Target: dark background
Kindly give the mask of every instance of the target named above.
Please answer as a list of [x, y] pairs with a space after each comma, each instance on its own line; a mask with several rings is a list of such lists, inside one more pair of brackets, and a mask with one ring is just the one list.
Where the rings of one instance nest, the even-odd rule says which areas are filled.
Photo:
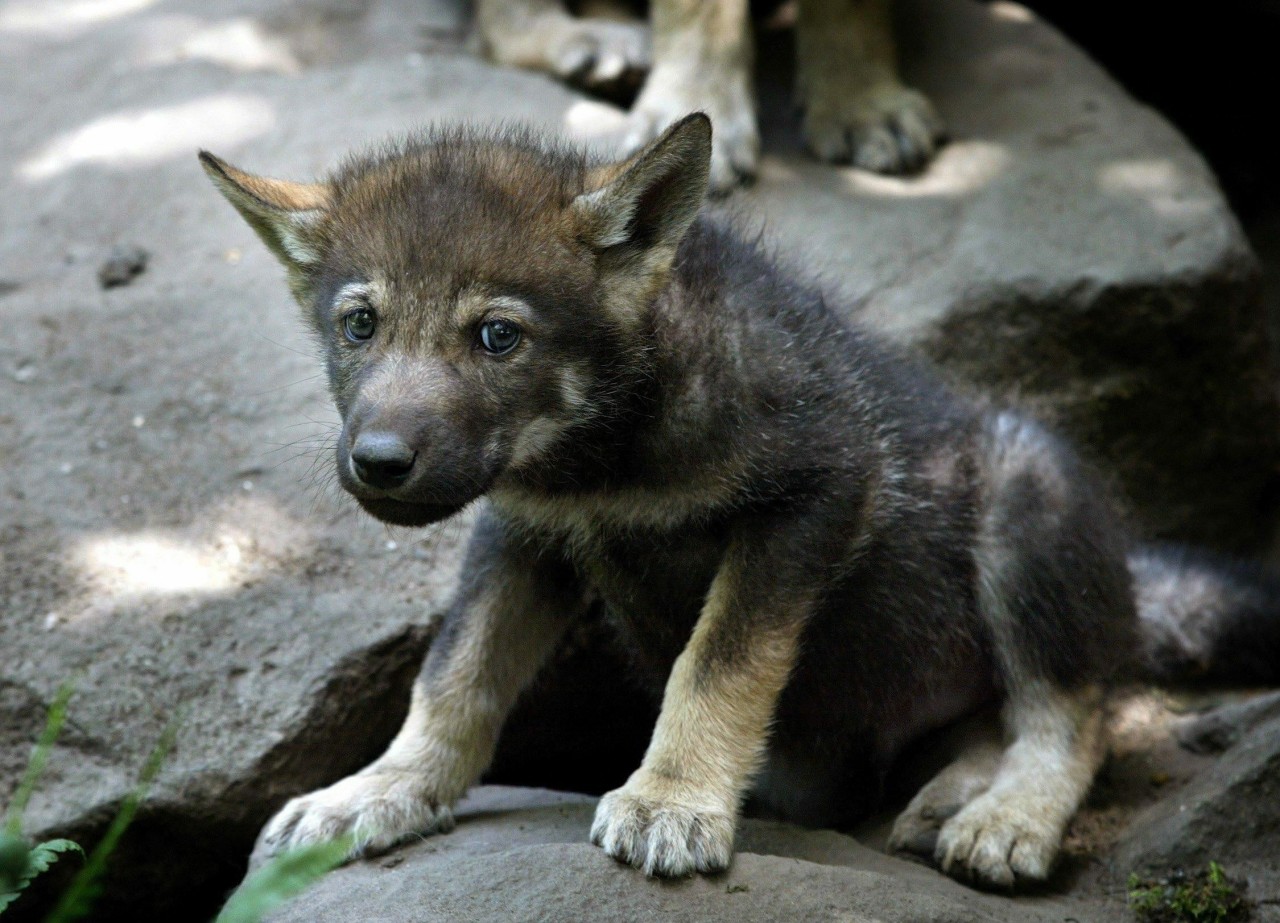
[[1210, 163], [1260, 257], [1263, 270], [1263, 295], [1270, 321], [1274, 349], [1280, 335], [1280, 153], [1264, 137], [1277, 130], [1280, 44], [1280, 2], [1276, 0], [1232, 0], [1193, 4], [1108, 3], [1085, 0], [1028, 0], [1025, 4], [1084, 48], [1136, 97], [1160, 111], [1181, 130]]

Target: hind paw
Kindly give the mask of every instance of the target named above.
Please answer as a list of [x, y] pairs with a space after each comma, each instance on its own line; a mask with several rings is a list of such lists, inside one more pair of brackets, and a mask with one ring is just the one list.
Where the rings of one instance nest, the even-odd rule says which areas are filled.
[[934, 854], [936, 860], [943, 871], [952, 876], [990, 887], [1011, 889], [1019, 880], [1042, 881], [1048, 877], [1060, 845], [1062, 830], [1032, 803], [1020, 804], [1014, 796], [998, 797], [989, 793], [976, 799], [941, 826]]
[[942, 825], [962, 809], [963, 804], [959, 803], [943, 806], [928, 804], [917, 805], [914, 801], [896, 818], [887, 846], [890, 852], [905, 852], [930, 859], [934, 854]]

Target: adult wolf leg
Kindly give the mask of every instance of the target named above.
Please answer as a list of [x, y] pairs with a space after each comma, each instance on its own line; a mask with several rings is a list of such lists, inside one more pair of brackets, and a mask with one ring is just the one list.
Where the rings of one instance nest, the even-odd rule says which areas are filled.
[[901, 82], [890, 19], [890, 0], [801, 0], [797, 22], [797, 92], [804, 109], [804, 135], [813, 154], [827, 161], [848, 162], [871, 171], [894, 174], [919, 170], [932, 156], [943, 134], [942, 122], [925, 96]]
[[713, 129], [710, 185], [713, 191], [723, 192], [755, 174], [760, 145], [752, 83], [753, 46], [748, 0], [653, 0], [651, 11], [653, 38], [653, 68], [631, 112], [627, 146], [638, 150], [679, 119], [693, 111], [703, 111], [711, 118]]

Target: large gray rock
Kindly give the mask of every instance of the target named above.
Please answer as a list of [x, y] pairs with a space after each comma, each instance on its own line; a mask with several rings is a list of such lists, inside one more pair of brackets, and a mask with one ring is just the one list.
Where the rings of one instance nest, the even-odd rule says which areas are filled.
[[[151, 801], [122, 850], [97, 918], [170, 917], [213, 905], [238, 877], [255, 827], [288, 796], [344, 775], [378, 752], [401, 718], [407, 688], [453, 580], [465, 522], [421, 534], [393, 533], [364, 519], [330, 489], [326, 447], [335, 419], [276, 264], [202, 177], [192, 153], [202, 145], [256, 170], [304, 178], [329, 166], [348, 148], [430, 119], [524, 120], [608, 137], [620, 114], [540, 76], [493, 68], [462, 52], [463, 10], [454, 0], [170, 0], [163, 4], [9, 4], [0, 9], [0, 320], [0, 800], [11, 793], [55, 687], [73, 677], [80, 692], [27, 819], [32, 832], [96, 838], [167, 722], [179, 715], [182, 727]], [[1076, 434], [1127, 484], [1146, 521], [1159, 531], [1248, 546], [1271, 527], [1263, 493], [1274, 466], [1274, 416], [1252, 298], [1253, 268], [1246, 246], [1202, 162], [1163, 121], [1128, 97], [1057, 34], [1011, 7], [942, 0], [916, 12], [928, 18], [914, 68], [949, 120], [956, 139], [920, 179], [886, 179], [810, 163], [794, 139], [794, 117], [769, 108], [763, 179], [739, 204], [762, 215], [795, 261], [821, 274], [871, 321], [901, 341], [923, 346], [957, 374], [1025, 397]], [[149, 251], [147, 270], [125, 286], [102, 290], [96, 272], [117, 245]], [[509, 778], [541, 772], [505, 756]]]
[[980, 894], [920, 866], [884, 856], [832, 831], [799, 832], [787, 826], [758, 821], [744, 821], [734, 862], [727, 874], [668, 882], [652, 880], [611, 860], [586, 840], [594, 807], [592, 799], [527, 789], [480, 788], [460, 808], [456, 831], [403, 848], [385, 859], [354, 863], [331, 874], [270, 920], [277, 923], [374, 919], [388, 923], [411, 923], [564, 920], [603, 923], [657, 920], [749, 923], [783, 921], [846, 921], [850, 923], [953, 923], [1093, 920], [1087, 909], [1061, 898], [1010, 899]]
[[1268, 919], [1280, 919], [1280, 693], [1215, 710], [1182, 728], [1178, 736], [1183, 745], [1201, 751], [1225, 745], [1225, 752], [1211, 768], [1200, 773], [1190, 783], [1136, 816], [1116, 848], [1112, 863], [1118, 870], [1163, 874], [1173, 869], [1197, 871], [1216, 861], [1248, 882], [1250, 897], [1261, 902]]

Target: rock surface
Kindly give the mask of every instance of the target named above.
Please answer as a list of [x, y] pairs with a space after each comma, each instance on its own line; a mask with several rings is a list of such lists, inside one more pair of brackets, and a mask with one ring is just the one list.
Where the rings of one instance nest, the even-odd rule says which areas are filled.
[[[115, 864], [97, 919], [184, 918], [215, 905], [240, 875], [255, 828], [288, 796], [347, 774], [375, 754], [399, 724], [409, 683], [452, 582], [465, 522], [421, 534], [389, 531], [362, 518], [330, 488], [327, 447], [335, 418], [275, 263], [202, 177], [193, 150], [203, 146], [255, 170], [299, 178], [322, 172], [349, 148], [430, 119], [524, 120], [608, 138], [620, 114], [540, 76], [490, 67], [463, 51], [464, 11], [454, 0], [171, 0], [107, 4], [10, 3], [0, 8], [0, 187], [6, 218], [0, 230], [0, 646], [0, 801], [12, 792], [52, 691], [67, 677], [78, 683], [69, 721], [28, 814], [30, 831], [95, 840], [167, 722], [181, 718], [177, 747]], [[911, 64], [948, 119], [955, 139], [922, 178], [886, 179], [809, 162], [777, 79], [762, 80], [768, 148], [760, 184], [731, 205], [763, 216], [787, 253], [822, 275], [865, 317], [900, 340], [922, 346], [960, 377], [1013, 392], [1071, 430], [1126, 486], [1151, 529], [1248, 548], [1269, 532], [1276, 433], [1248, 249], [1203, 163], [1158, 116], [1134, 102], [1057, 34], [1008, 3], [987, 7], [949, 0], [916, 9], [929, 23]], [[103, 291], [95, 274], [103, 253], [133, 243], [151, 252], [147, 271], [127, 286]], [[634, 763], [637, 742], [621, 732], [606, 755], [590, 740], [593, 778], [558, 783], [597, 786]], [[588, 734], [625, 691], [610, 681], [567, 726]], [[524, 748], [500, 761], [506, 777], [553, 784]], [[575, 837], [574, 863], [599, 860]], [[522, 723], [509, 739], [547, 741]]]
[[648, 920], [709, 921], [846, 921], [852, 923], [968, 923], [972, 921], [1046, 923], [1078, 915], [1081, 909], [1070, 900], [1050, 898], [1012, 900], [978, 893], [922, 867], [882, 855], [845, 836], [826, 831], [801, 832], [787, 826], [758, 821], [744, 821], [734, 864], [725, 874], [670, 882], [651, 880], [611, 860], [586, 841], [595, 804], [592, 799], [537, 790], [482, 787], [460, 806], [456, 831], [405, 848], [384, 859], [354, 863], [331, 874], [270, 920], [275, 923], [327, 920], [376, 919], [390, 923], [411, 923], [563, 920], [602, 923]]
[[1076, 48], [1014, 4], [907, 3], [902, 16], [907, 75], [932, 96], [949, 124], [953, 139], [922, 178], [903, 180], [826, 167], [799, 156], [787, 99], [772, 97], [765, 114], [765, 164], [751, 202], [797, 263], [819, 272], [851, 301], [858, 314], [899, 341], [923, 350], [961, 381], [1019, 402], [1070, 435], [1114, 481], [1141, 532], [1248, 551], [1269, 539], [1274, 525], [1277, 407], [1254, 256], [1204, 162], [1160, 115], [1129, 98]]
[[1184, 787], [1138, 814], [1119, 842], [1111, 863], [1118, 868], [1154, 872], [1175, 868], [1198, 870], [1215, 860], [1249, 882], [1249, 897], [1262, 903], [1262, 919], [1280, 919], [1280, 692], [1217, 709], [1192, 721], [1177, 734], [1182, 743], [1209, 748], [1225, 742], [1225, 751], [1210, 770], [1202, 773]]

